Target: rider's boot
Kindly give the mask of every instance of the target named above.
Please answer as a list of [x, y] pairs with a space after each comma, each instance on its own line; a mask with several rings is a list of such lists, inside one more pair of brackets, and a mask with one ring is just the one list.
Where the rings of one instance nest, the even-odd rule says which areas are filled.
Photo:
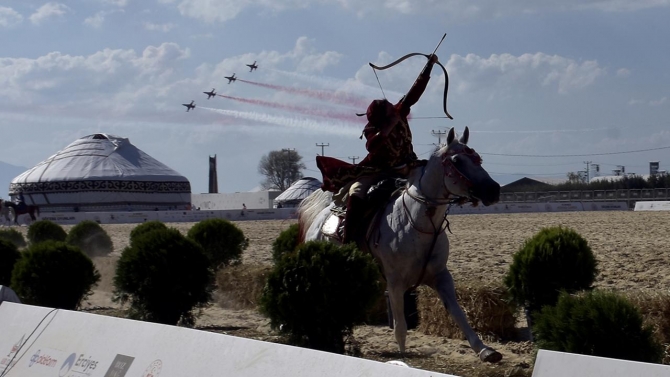
[[355, 242], [358, 234], [360, 234], [361, 228], [363, 225], [363, 218], [365, 210], [365, 199], [355, 196], [350, 196], [347, 203], [347, 209], [344, 221], [344, 225], [343, 244]]

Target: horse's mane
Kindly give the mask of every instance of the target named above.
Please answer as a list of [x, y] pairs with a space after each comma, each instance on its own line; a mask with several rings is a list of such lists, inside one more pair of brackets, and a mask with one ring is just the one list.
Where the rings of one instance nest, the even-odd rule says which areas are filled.
[[301, 202], [298, 208], [299, 232], [299, 242], [301, 243], [305, 240], [306, 234], [310, 224], [312, 223], [320, 212], [329, 205], [332, 199], [332, 193], [318, 189], [311, 194]]

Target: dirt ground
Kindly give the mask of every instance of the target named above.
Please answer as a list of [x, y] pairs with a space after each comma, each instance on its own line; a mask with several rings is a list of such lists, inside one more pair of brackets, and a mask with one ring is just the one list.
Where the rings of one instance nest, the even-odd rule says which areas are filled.
[[[634, 292], [644, 290], [669, 290], [670, 283], [670, 212], [628, 212], [589, 212], [477, 215], [454, 215], [449, 217], [452, 234], [450, 238], [451, 248], [448, 266], [457, 284], [468, 281], [499, 282], [507, 271], [515, 251], [530, 237], [543, 227], [561, 225], [573, 228], [587, 240], [597, 258], [599, 271], [596, 287]], [[525, 321], [519, 321], [519, 339], [502, 343], [492, 341], [487, 343], [503, 353], [503, 361], [495, 366], [481, 363], [465, 341], [431, 336], [410, 329], [408, 336], [408, 353], [402, 358], [398, 353], [392, 331], [386, 326], [360, 326], [355, 330], [353, 342], [361, 351], [361, 357], [382, 361], [401, 359], [412, 367], [461, 376], [531, 376], [534, 347], [523, 334]], [[196, 324], [201, 329], [274, 342], [279, 339], [269, 326], [269, 321], [254, 310], [231, 309], [225, 303], [207, 308]], [[116, 250], [109, 257], [97, 258], [94, 262], [103, 277], [86, 306], [91, 312], [103, 312], [120, 308], [111, 301], [115, 263], [128, 240], [133, 224], [103, 226], [111, 236]], [[250, 240], [250, 245], [243, 255], [243, 265], [271, 265], [271, 244], [279, 233], [295, 222], [294, 220], [236, 222]], [[194, 224], [188, 223], [174, 223], [169, 225], [185, 233]]]

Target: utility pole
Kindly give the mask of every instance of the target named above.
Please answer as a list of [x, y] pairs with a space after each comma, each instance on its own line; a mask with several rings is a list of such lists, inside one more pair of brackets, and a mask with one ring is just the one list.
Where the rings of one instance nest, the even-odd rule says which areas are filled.
[[347, 158], [351, 159], [353, 164], [357, 163], [356, 162], [356, 159], [359, 159], [359, 156], [350, 156]]
[[329, 143], [316, 143], [317, 148], [318, 147], [321, 147], [322, 151], [321, 156], [324, 156], [324, 147], [330, 146], [329, 145]]
[[438, 145], [441, 145], [441, 139], [442, 135], [446, 135], [447, 131], [439, 131], [432, 130], [431, 133], [433, 136], [437, 136], [438, 138]]
[[288, 168], [287, 166], [288, 171], [289, 177], [288, 177], [290, 181], [285, 189], [289, 187], [287, 186], [291, 184], [295, 181], [294, 170], [292, 166], [293, 165], [293, 161], [291, 159], [291, 151], [295, 151], [295, 148], [283, 148], [282, 151], [284, 151], [288, 153]]
[[590, 183], [590, 165], [592, 161], [584, 161], [584, 162], [586, 165], [586, 183]]

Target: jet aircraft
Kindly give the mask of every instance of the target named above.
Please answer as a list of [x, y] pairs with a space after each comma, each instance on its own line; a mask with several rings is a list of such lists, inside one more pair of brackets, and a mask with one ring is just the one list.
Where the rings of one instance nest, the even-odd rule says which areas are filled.
[[257, 65], [255, 60], [253, 64], [246, 64], [249, 68], [250, 66], [250, 71], [248, 72], [251, 72], [259, 67]]
[[229, 80], [228, 84], [230, 84], [232, 82], [236, 81], [237, 78], [235, 77], [235, 73], [231, 76], [224, 77]]
[[209, 92], [203, 92], [203, 93], [208, 95], [207, 99], [209, 99], [214, 96], [216, 95], [215, 89], [213, 87], [212, 90]]
[[186, 112], [189, 112], [189, 110], [193, 109], [197, 106], [194, 103], [193, 99], [190, 104], [181, 104], [187, 108]]

